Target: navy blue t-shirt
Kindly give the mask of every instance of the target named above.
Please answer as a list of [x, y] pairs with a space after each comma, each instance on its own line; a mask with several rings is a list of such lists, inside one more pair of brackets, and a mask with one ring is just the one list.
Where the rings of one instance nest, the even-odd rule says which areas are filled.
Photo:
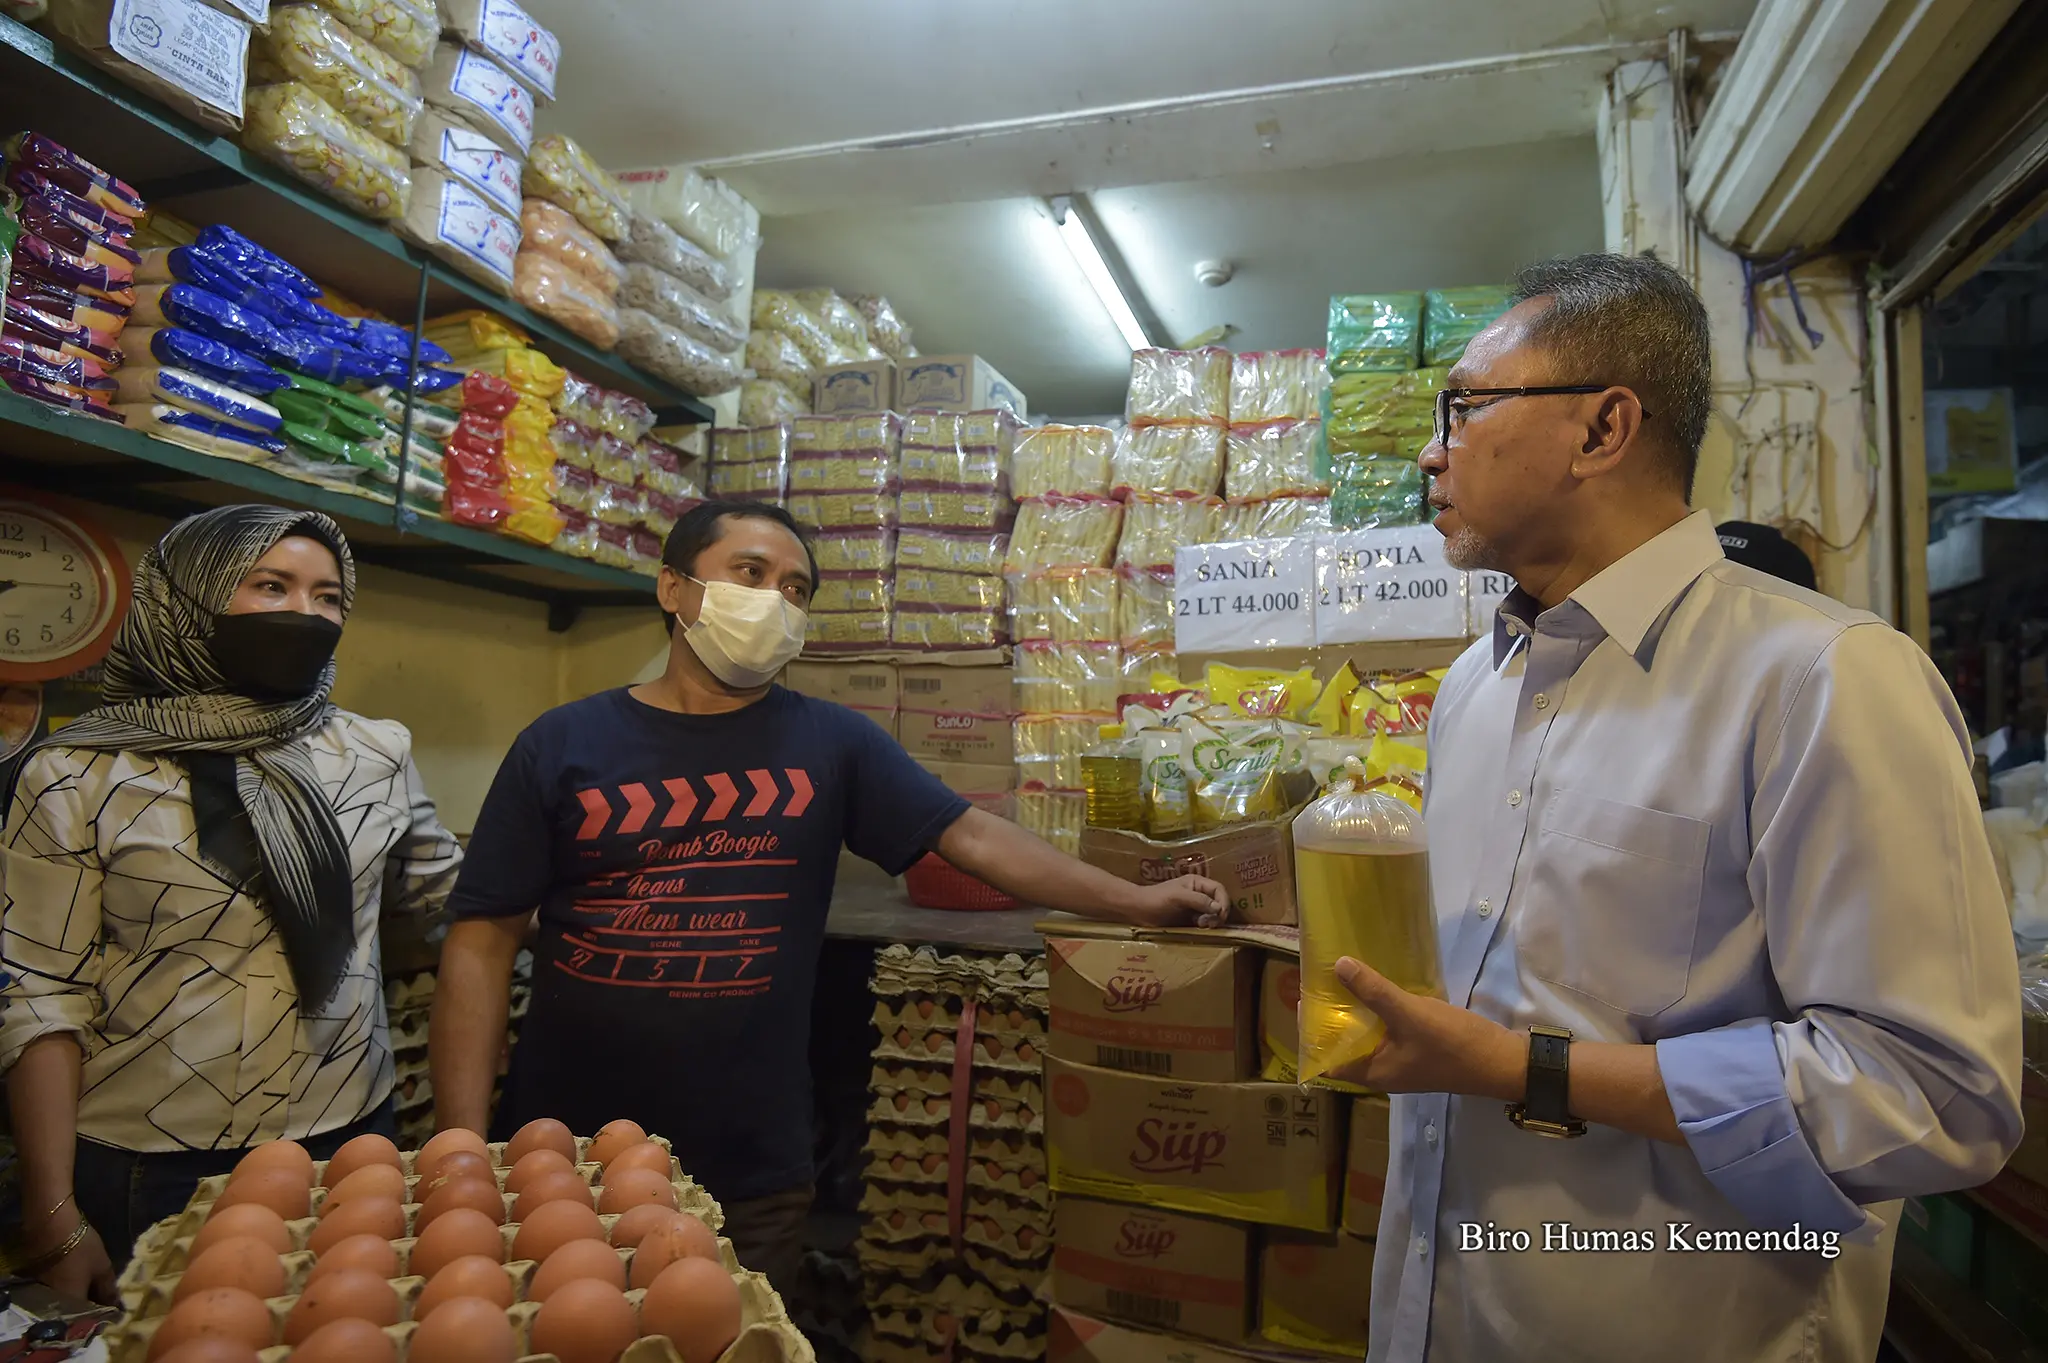
[[621, 1116], [671, 1139], [684, 1169], [721, 1199], [742, 1200], [798, 1187], [812, 1178], [808, 1044], [815, 977], [841, 844], [897, 875], [969, 808], [871, 721], [844, 707], [774, 687], [760, 702], [724, 715], [684, 715], [643, 704], [621, 688], [553, 709], [521, 733], [501, 766], [477, 821], [450, 908], [457, 918], [508, 916], [540, 908], [532, 1003], [521, 1029], [497, 1122], [502, 1135], [539, 1116], [555, 1117], [584, 1135]]

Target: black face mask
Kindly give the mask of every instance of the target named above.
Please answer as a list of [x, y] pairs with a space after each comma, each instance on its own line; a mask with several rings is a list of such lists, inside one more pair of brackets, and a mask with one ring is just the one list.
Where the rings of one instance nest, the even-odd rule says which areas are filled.
[[285, 610], [216, 615], [208, 649], [229, 686], [234, 692], [264, 699], [294, 699], [306, 696], [317, 687], [341, 637], [341, 627], [323, 616]]

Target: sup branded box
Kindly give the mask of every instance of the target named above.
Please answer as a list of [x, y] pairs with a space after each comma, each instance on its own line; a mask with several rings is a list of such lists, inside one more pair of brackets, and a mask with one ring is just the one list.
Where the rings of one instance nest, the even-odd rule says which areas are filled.
[[1168, 942], [1061, 938], [1047, 941], [1050, 1011], [1049, 1050], [1067, 1060], [1161, 1077], [1209, 1082], [1232, 1082], [1252, 1078], [1256, 1061], [1256, 973], [1260, 953], [1233, 947], [1212, 947]]
[[1116, 1203], [1067, 1196], [1057, 1202], [1053, 1264], [1053, 1297], [1062, 1307], [1228, 1342], [1242, 1341], [1248, 1335], [1253, 1232], [1247, 1225]]

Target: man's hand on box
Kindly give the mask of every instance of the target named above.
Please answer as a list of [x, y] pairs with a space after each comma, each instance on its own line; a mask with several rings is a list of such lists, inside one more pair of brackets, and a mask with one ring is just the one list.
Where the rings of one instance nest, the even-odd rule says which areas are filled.
[[1230, 908], [1227, 893], [1221, 884], [1205, 877], [1189, 875], [1175, 880], [1134, 889], [1129, 921], [1146, 926], [1179, 926], [1220, 927], [1228, 921]]
[[1333, 1071], [1333, 1077], [1389, 1093], [1432, 1092], [1497, 1098], [1504, 1103], [1522, 1101], [1526, 1085], [1527, 1036], [1441, 999], [1409, 993], [1353, 957], [1343, 957], [1335, 966], [1340, 983], [1384, 1021], [1387, 1035], [1371, 1057]]

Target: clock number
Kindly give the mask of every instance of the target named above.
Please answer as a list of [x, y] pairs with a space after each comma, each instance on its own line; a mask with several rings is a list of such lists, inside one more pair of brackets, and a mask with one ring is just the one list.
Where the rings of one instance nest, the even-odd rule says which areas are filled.
[[55, 637], [54, 631], [50, 625], [45, 624], [40, 627], [40, 642], [44, 644], [48, 644], [54, 641]]
[[62, 566], [61, 571], [67, 575], [75, 571], [75, 556], [71, 554], [64, 554], [62, 557]]
[[70, 583], [70, 599], [74, 601], [81, 600], [83, 596], [83, 584], [76, 582]]
[[64, 622], [68, 624], [74, 623], [72, 608], [67, 607], [61, 612], [61, 617]]
[[5, 641], [8, 646], [15, 647], [20, 645], [20, 632], [19, 628], [9, 627], [5, 634]]
[[19, 523], [11, 522], [0, 522], [0, 541], [11, 542], [21, 542], [25, 540], [25, 527]]

